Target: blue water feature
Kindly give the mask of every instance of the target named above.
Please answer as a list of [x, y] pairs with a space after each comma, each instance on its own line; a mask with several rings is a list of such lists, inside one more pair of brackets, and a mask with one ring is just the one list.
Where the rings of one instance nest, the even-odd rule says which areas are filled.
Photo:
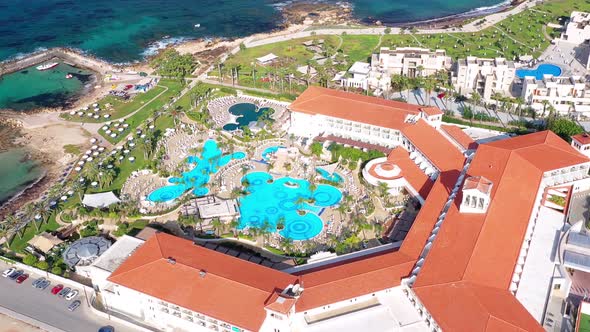
[[273, 146], [266, 148], [262, 153], [262, 159], [268, 161], [270, 157], [269, 155], [274, 153], [278, 151], [279, 149], [284, 148], [286, 148], [283, 146]]
[[330, 174], [330, 173], [325, 170], [321, 168], [316, 168], [316, 171], [321, 175], [323, 179], [336, 183], [342, 183], [344, 180], [341, 175], [335, 172]]
[[[310, 183], [306, 180], [287, 177], [275, 179], [268, 172], [254, 172], [246, 175], [241, 181], [247, 183], [246, 190], [249, 194], [239, 198], [241, 215], [238, 229], [253, 227], [262, 228], [266, 226], [271, 231], [277, 231], [277, 223], [282, 219], [284, 223], [284, 229], [278, 231], [282, 236], [294, 240], [306, 240], [317, 236], [323, 228], [323, 223], [319, 215], [323, 208], [334, 206], [342, 200], [342, 193], [335, 187], [324, 184], [317, 185], [315, 190], [310, 190]], [[313, 198], [313, 204], [307, 201]], [[305, 211], [302, 216], [299, 211]]]
[[245, 152], [236, 152], [232, 154], [224, 155], [214, 140], [207, 140], [204, 145], [201, 157], [191, 156], [187, 158], [188, 163], [196, 165], [190, 171], [183, 173], [181, 177], [174, 177], [169, 179], [170, 185], [156, 189], [148, 195], [147, 200], [154, 202], [169, 202], [181, 196], [188, 190], [192, 189], [192, 193], [197, 197], [207, 195], [209, 191], [205, 186], [209, 182], [211, 174], [215, 174], [220, 168], [226, 165], [233, 159], [242, 159], [246, 157]]
[[560, 67], [556, 65], [550, 64], [540, 64], [537, 68], [533, 69], [520, 69], [516, 70], [516, 74], [519, 78], [523, 78], [527, 76], [533, 76], [538, 80], [542, 80], [544, 75], [550, 75], [557, 76], [561, 75], [562, 71]]
[[260, 115], [262, 114], [256, 105], [251, 103], [240, 103], [232, 105], [227, 111], [236, 117], [235, 121], [238, 123], [230, 123], [223, 126], [223, 129], [227, 131], [233, 131], [245, 126], [249, 126], [250, 122], [257, 121]]

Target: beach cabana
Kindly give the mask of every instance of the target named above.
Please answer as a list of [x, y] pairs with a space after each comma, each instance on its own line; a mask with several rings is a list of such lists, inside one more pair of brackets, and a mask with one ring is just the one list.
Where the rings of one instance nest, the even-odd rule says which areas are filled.
[[28, 244], [40, 251], [46, 254], [54, 247], [62, 243], [63, 241], [56, 237], [48, 233], [42, 233], [38, 235], [35, 235], [32, 239], [28, 241]]
[[109, 206], [120, 202], [120, 199], [112, 192], [108, 192], [93, 194], [85, 194], [82, 201], [83, 205], [90, 207], [97, 208], [104, 208]]
[[262, 57], [260, 57], [256, 59], [258, 63], [262, 65], [266, 65], [271, 63], [277, 59], [279, 57], [271, 53], [268, 54]]

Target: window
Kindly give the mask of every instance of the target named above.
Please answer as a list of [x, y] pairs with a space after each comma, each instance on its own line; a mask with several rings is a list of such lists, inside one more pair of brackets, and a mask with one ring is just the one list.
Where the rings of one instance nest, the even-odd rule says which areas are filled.
[[274, 328], [276, 329], [273, 329], [274, 332], [280, 332], [280, 329]]
[[555, 290], [560, 290], [561, 286], [561, 284], [555, 284], [553, 288]]

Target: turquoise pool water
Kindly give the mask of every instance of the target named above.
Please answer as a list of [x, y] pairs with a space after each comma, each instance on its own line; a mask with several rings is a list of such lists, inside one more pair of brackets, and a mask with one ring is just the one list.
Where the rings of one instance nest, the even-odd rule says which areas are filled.
[[230, 123], [223, 126], [223, 129], [227, 131], [232, 131], [240, 128], [244, 126], [248, 126], [251, 121], [257, 121], [261, 113], [257, 106], [251, 103], [239, 103], [231, 106], [228, 110], [228, 112], [236, 116], [236, 123]]
[[323, 169], [319, 168], [316, 168], [316, 171], [326, 180], [337, 183], [342, 183], [344, 180], [341, 175], [335, 172], [331, 174]]
[[169, 202], [183, 195], [187, 190], [192, 189], [192, 193], [196, 196], [206, 196], [209, 190], [204, 186], [209, 182], [211, 174], [215, 174], [220, 168], [226, 165], [233, 159], [242, 159], [246, 157], [245, 152], [236, 152], [230, 155], [224, 155], [214, 140], [207, 140], [204, 145], [201, 157], [189, 156], [187, 160], [189, 164], [195, 164], [194, 168], [188, 172], [183, 173], [181, 177], [174, 177], [169, 179], [171, 185], [159, 188], [148, 195], [147, 200], [154, 202]]
[[[306, 180], [286, 177], [275, 180], [268, 172], [254, 172], [246, 175], [242, 180], [249, 182], [246, 189], [250, 194], [239, 198], [241, 218], [238, 229], [252, 227], [263, 228], [266, 222], [270, 231], [277, 231], [277, 223], [283, 219], [285, 227], [279, 231], [281, 236], [295, 240], [306, 240], [317, 236], [323, 228], [323, 223], [319, 215], [322, 209], [339, 204], [343, 194], [336, 188], [329, 185], [321, 184], [312, 192], [309, 187], [310, 183]], [[312, 204], [303, 201], [311, 198], [315, 200]], [[305, 215], [300, 215], [297, 211], [305, 211]]]
[[261, 154], [263, 160], [268, 160], [269, 158], [269, 154], [271, 154], [277, 152], [279, 149], [284, 148], [286, 148], [283, 146], [272, 146], [267, 148], [262, 152], [262, 156]]
[[516, 70], [516, 74], [519, 78], [523, 78], [527, 76], [533, 76], [538, 80], [542, 80], [544, 75], [550, 75], [557, 76], [561, 75], [562, 71], [560, 67], [552, 64], [540, 64], [537, 68], [533, 69], [520, 69]]

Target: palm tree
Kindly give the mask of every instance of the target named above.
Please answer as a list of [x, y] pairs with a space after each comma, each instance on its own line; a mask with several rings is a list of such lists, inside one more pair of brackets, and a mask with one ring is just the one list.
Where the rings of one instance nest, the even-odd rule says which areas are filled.
[[387, 183], [379, 181], [378, 183], [378, 187], [377, 188], [381, 197], [385, 198], [388, 193], [389, 188], [387, 184]]
[[237, 228], [239, 225], [240, 224], [238, 220], [236, 219], [232, 219], [229, 224], [229, 226], [233, 231], [235, 237], [237, 234]]
[[218, 70], [219, 82], [222, 82], [222, 69], [223, 63], [219, 61], [216, 61], [215, 63], [215, 67], [216, 66]]
[[428, 106], [432, 105], [431, 104], [430, 96], [435, 87], [435, 82], [431, 77], [427, 77], [421, 81], [424, 83], [422, 84], [427, 94]]
[[223, 224], [220, 219], [216, 217], [212, 219], [211, 224], [212, 228], [215, 230], [215, 234], [218, 236], [219, 236], [219, 232], [222, 228]]

